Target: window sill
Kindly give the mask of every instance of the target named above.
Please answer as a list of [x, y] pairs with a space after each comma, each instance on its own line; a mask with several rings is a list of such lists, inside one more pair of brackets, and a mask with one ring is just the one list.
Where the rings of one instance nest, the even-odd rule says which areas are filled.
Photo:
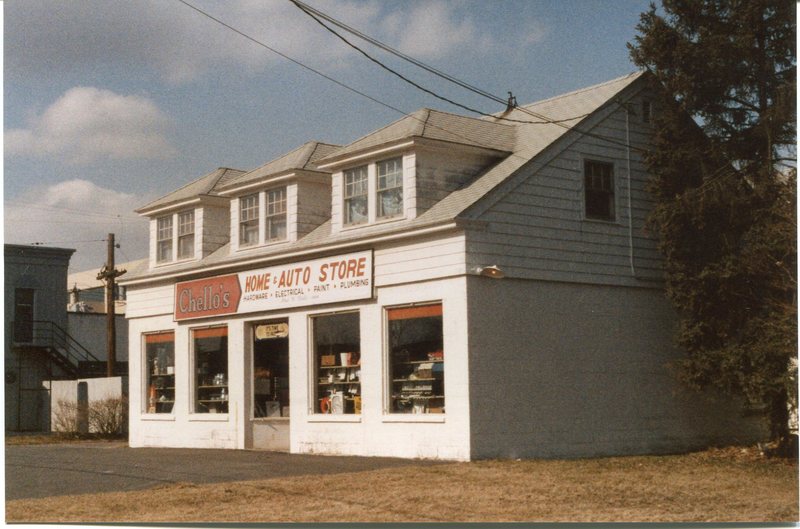
[[407, 215], [403, 215], [383, 218], [377, 219], [373, 222], [369, 222], [367, 221], [356, 224], [352, 224], [348, 225], [343, 224], [340, 231], [344, 232], [346, 231], [355, 230], [363, 228], [373, 227], [400, 221], [407, 220]]
[[362, 419], [360, 415], [350, 414], [333, 415], [331, 414], [314, 414], [307, 416], [307, 422], [316, 423], [360, 423]]
[[615, 219], [610, 219], [590, 218], [584, 216], [581, 220], [585, 222], [601, 224], [605, 225], [622, 226], [622, 224], [619, 220]]
[[210, 413], [208, 414], [195, 413], [189, 415], [188, 420], [190, 422], [228, 422], [229, 418], [228, 414], [221, 413], [217, 414]]
[[290, 417], [254, 417], [250, 419], [252, 422], [261, 423], [290, 423]]
[[173, 260], [155, 263], [154, 268], [167, 267], [165, 266], [177, 265], [191, 262], [198, 261], [198, 258], [193, 256], [194, 257], [189, 257]]
[[387, 423], [445, 423], [445, 414], [387, 414], [382, 417], [382, 422]]
[[153, 414], [155, 413], [142, 413], [139, 418], [143, 421], [165, 421], [169, 422], [170, 421], [174, 422], [176, 420], [174, 413]]
[[242, 253], [255, 250], [271, 247], [277, 246], [283, 244], [287, 244], [291, 242], [288, 238], [284, 239], [271, 241], [267, 241], [263, 243], [244, 246], [239, 245], [233, 253]]

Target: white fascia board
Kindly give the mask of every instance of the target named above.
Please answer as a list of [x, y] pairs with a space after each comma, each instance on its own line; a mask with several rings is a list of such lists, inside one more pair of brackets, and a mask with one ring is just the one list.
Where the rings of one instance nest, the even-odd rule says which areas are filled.
[[245, 192], [251, 191], [256, 189], [265, 188], [277, 183], [285, 182], [296, 178], [297, 174], [293, 171], [285, 174], [271, 175], [263, 178], [243, 185], [230, 188], [218, 192], [220, 196], [230, 197], [241, 194]]
[[173, 203], [167, 204], [150, 209], [141, 209], [136, 211], [141, 217], [151, 217], [159, 214], [184, 208], [187, 206], [201, 203], [201, 197], [194, 197], [194, 198]]
[[200, 271], [205, 275], [211, 272], [223, 272], [227, 270], [233, 270], [253, 265], [265, 266], [272, 262], [279, 261], [289, 261], [299, 258], [307, 257], [311, 255], [349, 249], [366, 245], [405, 239], [453, 230], [461, 230], [463, 227], [460, 222], [450, 221], [445, 224], [436, 225], [426, 228], [378, 236], [363, 238], [320, 246], [294, 252], [287, 252], [265, 256], [261, 256], [241, 261], [222, 263], [218, 265], [202, 267], [138, 279], [125, 280], [121, 279], [117, 281], [121, 286], [137, 285], [179, 278], [185, 276], [197, 275]]
[[362, 151], [359, 153], [351, 153], [344, 158], [333, 160], [327, 163], [316, 165], [321, 169], [333, 169], [355, 163], [361, 161], [381, 156], [401, 150], [414, 145], [415, 140], [411, 139], [393, 145], [389, 144], [385, 144]]

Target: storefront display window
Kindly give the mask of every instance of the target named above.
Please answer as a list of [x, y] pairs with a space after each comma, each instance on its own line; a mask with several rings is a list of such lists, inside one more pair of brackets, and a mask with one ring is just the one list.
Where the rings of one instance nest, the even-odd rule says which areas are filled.
[[312, 318], [313, 338], [313, 360], [316, 367], [315, 383], [314, 413], [333, 414], [360, 414], [362, 405], [361, 398], [361, 361], [359, 312], [318, 316]]
[[444, 413], [444, 364], [442, 310], [442, 304], [392, 308], [387, 310], [390, 381], [390, 413]]
[[192, 331], [195, 377], [195, 395], [194, 412], [199, 413], [227, 413], [229, 396], [228, 389], [228, 370], [227, 327], [213, 327], [215, 328], [196, 329]]
[[253, 418], [289, 417], [289, 358], [288, 323], [284, 322], [256, 324], [254, 330], [253, 359]]
[[146, 389], [147, 394], [146, 403], [146, 413], [172, 413], [175, 400], [174, 346], [174, 331], [148, 334], [144, 336], [145, 349]]

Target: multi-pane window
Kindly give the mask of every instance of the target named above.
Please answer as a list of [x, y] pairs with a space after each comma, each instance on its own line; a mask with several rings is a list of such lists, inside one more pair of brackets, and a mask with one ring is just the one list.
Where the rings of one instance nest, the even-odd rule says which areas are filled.
[[390, 392], [389, 413], [444, 413], [445, 400], [444, 391], [444, 362], [442, 304], [431, 304], [430, 305], [410, 306], [387, 309], [388, 331]]
[[181, 212], [178, 216], [178, 259], [182, 259], [194, 257], [195, 247], [195, 232], [194, 211]]
[[196, 329], [192, 331], [192, 340], [194, 357], [195, 387], [194, 412], [199, 413], [227, 413], [229, 397], [228, 388], [228, 350], [227, 327], [214, 327], [212, 328]]
[[240, 198], [240, 208], [239, 239], [240, 246], [250, 246], [258, 243], [259, 223], [259, 194], [253, 194]]
[[349, 225], [362, 223], [368, 221], [368, 173], [367, 166], [362, 166], [344, 172], [344, 224]]
[[172, 260], [173, 236], [173, 220], [172, 215], [157, 218], [157, 250], [156, 261], [159, 263], [166, 262]]
[[642, 109], [642, 121], [645, 123], [651, 123], [652, 117], [652, 103], [648, 100], [643, 100], [641, 105]]
[[585, 212], [586, 218], [604, 220], [615, 220], [614, 172], [612, 163], [585, 160], [584, 169], [584, 180]]
[[314, 413], [333, 414], [361, 414], [361, 389], [360, 328], [358, 312], [347, 313], [317, 316], [312, 319], [314, 365], [316, 366], [315, 403]]
[[144, 338], [145, 343], [146, 395], [146, 413], [169, 413], [173, 411], [175, 399], [174, 345], [174, 332], [169, 331], [157, 333], [146, 334]]
[[272, 190], [266, 192], [266, 240], [269, 241], [281, 240], [286, 238], [287, 217], [286, 200], [286, 187]]
[[397, 158], [377, 163], [377, 205], [378, 209], [377, 214], [378, 218], [394, 217], [402, 214], [403, 210], [403, 181], [402, 158]]

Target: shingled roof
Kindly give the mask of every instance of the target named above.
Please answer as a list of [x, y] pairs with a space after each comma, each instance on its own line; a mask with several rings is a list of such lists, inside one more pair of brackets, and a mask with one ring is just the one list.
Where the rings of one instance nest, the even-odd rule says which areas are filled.
[[[361, 152], [380, 145], [416, 136], [470, 144], [507, 153], [503, 158], [480, 174], [468, 185], [451, 193], [415, 219], [399, 223], [383, 223], [333, 234], [329, 220], [290, 246], [293, 252], [312, 251], [330, 244], [354, 243], [362, 239], [401, 232], [412, 232], [416, 229], [442, 224], [461, 218], [469, 219], [476, 216], [475, 210], [489, 195], [507, 188], [517, 176], [530, 174], [522, 171], [523, 167], [539, 159], [552, 148], [558, 150], [559, 141], [567, 136], [578, 137], [590, 119], [643, 76], [644, 72], [636, 72], [628, 75], [481, 119], [469, 118], [427, 109], [420, 110], [336, 150], [317, 162], [323, 165], [346, 155]], [[262, 258], [266, 261], [279, 258], [287, 252], [284, 246], [267, 246], [243, 255], [231, 254], [229, 245], [225, 245], [199, 262], [179, 264], [164, 272], [154, 271], [144, 272], [144, 276], [196, 271], [200, 267], [232, 265], [246, 259]], [[499, 118], [510, 118], [528, 123], [506, 122]]]
[[217, 186], [217, 190], [221, 191], [264, 179], [276, 175], [294, 170], [321, 171], [316, 165], [317, 161], [339, 148], [340, 146], [318, 142], [311, 141], [253, 170], [226, 180], [224, 184]]
[[166, 206], [204, 195], [209, 196], [214, 196], [219, 188], [225, 185], [232, 179], [245, 173], [241, 170], [221, 167], [216, 170], [201, 177], [195, 180], [173, 192], [166, 195], [135, 210], [137, 213], [142, 214], [153, 209]]
[[376, 146], [390, 143], [407, 138], [418, 137], [490, 149], [509, 153], [514, 149], [515, 135], [515, 127], [506, 124], [494, 123], [483, 120], [425, 108], [408, 115], [380, 129], [360, 138], [349, 144], [334, 151], [328, 156], [320, 161], [321, 166], [349, 155], [368, 150]]

